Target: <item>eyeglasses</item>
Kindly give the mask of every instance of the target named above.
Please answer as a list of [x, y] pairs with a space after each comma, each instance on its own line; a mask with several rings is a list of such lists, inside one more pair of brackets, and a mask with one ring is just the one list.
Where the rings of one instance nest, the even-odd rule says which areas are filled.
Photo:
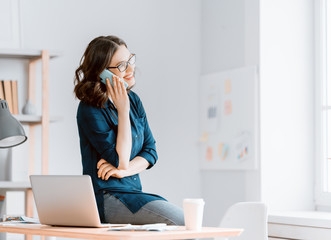
[[107, 67], [107, 69], [116, 68], [121, 72], [123, 72], [127, 70], [128, 66], [128, 64], [132, 65], [135, 64], [136, 59], [136, 55], [135, 54], [131, 54], [131, 55], [128, 61], [127, 62], [123, 62], [121, 63], [116, 67]]

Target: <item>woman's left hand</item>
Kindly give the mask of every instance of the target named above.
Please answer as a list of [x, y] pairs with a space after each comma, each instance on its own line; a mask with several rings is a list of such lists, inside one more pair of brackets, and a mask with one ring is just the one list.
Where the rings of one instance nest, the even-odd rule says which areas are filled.
[[98, 173], [98, 177], [102, 179], [103, 180], [108, 180], [109, 178], [110, 177], [121, 178], [125, 177], [125, 170], [120, 170], [116, 168], [105, 160], [103, 159], [102, 159], [98, 161], [97, 165]]

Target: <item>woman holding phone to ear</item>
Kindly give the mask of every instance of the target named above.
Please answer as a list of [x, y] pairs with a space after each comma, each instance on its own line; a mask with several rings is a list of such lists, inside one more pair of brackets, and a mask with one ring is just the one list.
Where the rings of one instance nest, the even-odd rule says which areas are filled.
[[[157, 161], [157, 155], [155, 141], [148, 124], [145, 111], [138, 95], [131, 90], [135, 83], [135, 54], [130, 53], [125, 42], [116, 36], [100, 36], [90, 42], [75, 73], [75, 84], [74, 93], [80, 101], [77, 112], [77, 122], [79, 133], [83, 170], [83, 174], [91, 175], [100, 216], [102, 222], [115, 223], [147, 224], [154, 223], [166, 223], [172, 225], [184, 225], [184, 219], [182, 209], [170, 203], [160, 196], [143, 192], [140, 180], [139, 173], [152, 167]], [[100, 74], [106, 69], [113, 73], [112, 79], [106, 79], [106, 84], [102, 83]], [[126, 90], [123, 80], [127, 83], [128, 87]]]

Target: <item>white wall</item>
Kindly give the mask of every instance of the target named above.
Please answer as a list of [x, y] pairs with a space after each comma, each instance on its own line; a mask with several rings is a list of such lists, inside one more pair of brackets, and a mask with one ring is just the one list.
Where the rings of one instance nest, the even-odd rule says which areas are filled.
[[[206, 74], [239, 67], [258, 65], [259, 55], [259, 44], [258, 25], [259, 21], [258, 6], [259, 0], [203, 0], [202, 5], [202, 74]], [[202, 194], [206, 201], [205, 209], [206, 213], [204, 220], [206, 225], [215, 226], [219, 224], [222, 217], [228, 207], [236, 202], [259, 199], [259, 171], [235, 171], [227, 170], [223, 171], [217, 170], [204, 170], [202, 173], [201, 185], [202, 183]]]
[[268, 205], [271, 210], [308, 210], [314, 208], [313, 197], [313, 185], [314, 159], [313, 155], [314, 137], [313, 129], [314, 119], [314, 77], [314, 55], [313, 48], [314, 34], [313, 25], [314, 21], [313, 16], [314, 9], [313, 0], [283, 0], [279, 1], [265, 0], [261, 2], [260, 36], [261, 46], [260, 56], [261, 70], [260, 90], [261, 94], [260, 104], [261, 112], [261, 148], [262, 198]]
[[61, 51], [61, 56], [51, 61], [50, 68], [50, 114], [62, 116], [62, 121], [52, 124], [50, 128], [50, 151], [49, 174], [81, 174], [81, 168], [79, 142], [75, 116], [78, 102], [73, 95], [73, 82], [74, 72], [87, 45], [92, 39], [100, 35], [108, 35], [113, 34], [123, 38], [127, 42], [129, 49], [137, 54], [137, 84], [134, 90], [139, 94], [143, 101], [148, 117], [151, 128], [156, 139], [159, 157], [159, 162], [153, 169], [142, 174], [142, 180], [145, 191], [160, 194], [176, 204], [181, 205], [183, 197], [200, 197], [200, 177], [198, 167], [198, 80], [200, 73], [200, 0], [172, 0], [168, 1], [156, 0], [139, 0], [114, 1], [105, 0], [91, 1], [87, 0], [79, 1], [60, 0], [56, 1], [32, 0], [21, 0], [22, 47], [28, 49], [52, 49]]

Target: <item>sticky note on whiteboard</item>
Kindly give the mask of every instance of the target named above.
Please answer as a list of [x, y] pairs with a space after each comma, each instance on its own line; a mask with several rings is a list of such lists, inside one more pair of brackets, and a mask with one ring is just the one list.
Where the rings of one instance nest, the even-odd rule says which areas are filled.
[[227, 115], [231, 115], [232, 113], [232, 101], [230, 100], [228, 100], [224, 102], [224, 114]]
[[218, 155], [222, 161], [226, 160], [227, 156], [228, 158], [229, 152], [229, 145], [226, 143], [219, 143], [218, 146]]
[[251, 138], [249, 133], [247, 132], [243, 132], [237, 136], [235, 140], [234, 147], [234, 152], [236, 160], [240, 161], [244, 161], [249, 158], [250, 153], [251, 149], [250, 148], [250, 144]]
[[203, 143], [208, 141], [209, 135], [207, 132], [204, 132], [200, 138], [200, 142], [204, 142]]
[[210, 147], [207, 147], [206, 152], [206, 160], [208, 161], [212, 161], [213, 159], [213, 151], [212, 147], [208, 146]]

